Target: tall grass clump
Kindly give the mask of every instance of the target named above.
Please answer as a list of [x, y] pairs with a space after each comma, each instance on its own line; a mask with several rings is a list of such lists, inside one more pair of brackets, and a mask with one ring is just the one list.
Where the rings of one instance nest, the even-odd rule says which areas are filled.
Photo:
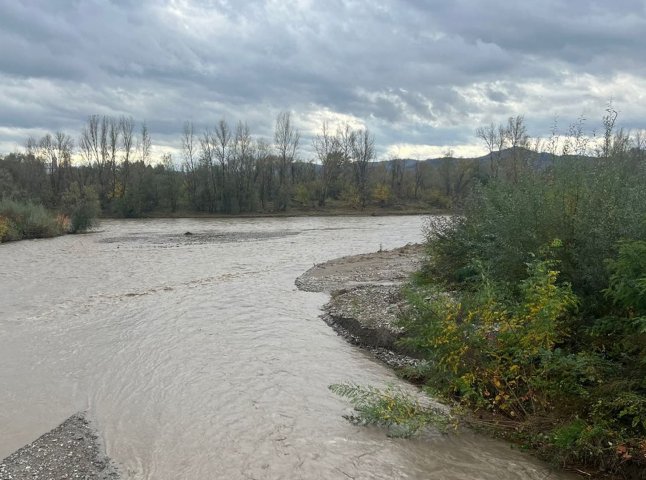
[[63, 194], [62, 213], [55, 213], [47, 209], [43, 205], [29, 201], [20, 201], [12, 199], [0, 199], [0, 242], [6, 242], [27, 239], [52, 237], [69, 233], [77, 233], [86, 231], [95, 226], [100, 209], [98, 197], [94, 190], [90, 187], [81, 187], [76, 183], [72, 183], [67, 191]]
[[491, 422], [506, 426], [506, 432], [560, 465], [620, 474], [628, 478], [646, 478], [646, 161], [642, 145], [634, 145], [623, 132], [613, 133], [610, 126], [595, 155], [557, 155], [540, 168], [523, 168], [519, 175], [491, 177], [476, 188], [467, 202], [462, 217], [430, 221], [427, 230], [427, 262], [408, 293], [411, 307], [401, 320], [407, 334], [402, 341], [430, 361], [425, 381], [436, 391], [482, 413]]
[[25, 239], [52, 237], [65, 233], [64, 226], [59, 219], [41, 205], [30, 202], [21, 202], [9, 199], [2, 199], [0, 202], [0, 242], [4, 242]]

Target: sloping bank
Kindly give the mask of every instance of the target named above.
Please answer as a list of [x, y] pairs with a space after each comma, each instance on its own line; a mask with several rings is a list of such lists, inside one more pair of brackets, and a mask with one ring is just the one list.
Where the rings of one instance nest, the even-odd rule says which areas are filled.
[[0, 462], [0, 479], [4, 480], [63, 479], [82, 479], [115, 480], [120, 478], [116, 467], [106, 455], [99, 437], [84, 413], [79, 413], [72, 416], [60, 425], [28, 445], [20, 449]]
[[410, 244], [397, 249], [340, 258], [316, 265], [295, 280], [299, 289], [306, 291], [327, 293], [331, 295], [330, 301], [324, 306], [323, 320], [348, 341], [370, 351], [378, 358], [394, 368], [416, 364], [417, 360], [395, 342], [403, 333], [396, 323], [396, 319], [404, 304], [401, 288], [411, 275], [421, 267], [425, 247], [418, 244]]

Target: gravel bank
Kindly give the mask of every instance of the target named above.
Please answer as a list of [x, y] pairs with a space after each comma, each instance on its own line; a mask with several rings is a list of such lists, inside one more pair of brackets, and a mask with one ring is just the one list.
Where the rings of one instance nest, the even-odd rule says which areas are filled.
[[339, 258], [315, 266], [296, 279], [296, 285], [300, 290], [331, 293], [331, 299], [324, 307], [322, 318], [340, 335], [350, 342], [369, 350], [378, 358], [394, 368], [414, 364], [418, 362], [395, 344], [401, 334], [401, 330], [395, 324], [398, 314], [405, 305], [405, 301], [401, 293], [401, 288], [413, 272], [420, 268], [424, 251], [422, 245], [415, 244], [392, 250]]
[[400, 248], [372, 253], [343, 257], [316, 265], [297, 278], [295, 282], [299, 289], [306, 291], [331, 293], [334, 291], [364, 285], [400, 285], [407, 280], [409, 276], [421, 266], [424, 249], [423, 245], [417, 244], [410, 244]]
[[28, 445], [20, 449], [0, 462], [0, 480], [10, 480], [45, 479], [49, 480], [68, 479], [78, 479], [117, 480], [119, 476], [117, 469], [105, 454], [101, 442], [84, 413], [78, 413], [69, 418], [60, 425]]

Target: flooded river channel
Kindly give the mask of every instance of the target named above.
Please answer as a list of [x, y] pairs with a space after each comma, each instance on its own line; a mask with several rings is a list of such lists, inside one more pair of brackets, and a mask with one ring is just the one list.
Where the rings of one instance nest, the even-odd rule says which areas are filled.
[[341, 256], [391, 248], [422, 240], [423, 217], [383, 217], [104, 221], [99, 233], [0, 245], [0, 459], [30, 442], [78, 411], [87, 410], [125, 479], [489, 479], [493, 480], [567, 478], [505, 444], [466, 432], [458, 435], [431, 434], [414, 440], [390, 439], [379, 429], [355, 427], [341, 417], [350, 410], [347, 402], [328, 391], [328, 384], [346, 381], [376, 385], [399, 381], [388, 369], [346, 342], [317, 317], [327, 295], [297, 291], [293, 280], [314, 264]]

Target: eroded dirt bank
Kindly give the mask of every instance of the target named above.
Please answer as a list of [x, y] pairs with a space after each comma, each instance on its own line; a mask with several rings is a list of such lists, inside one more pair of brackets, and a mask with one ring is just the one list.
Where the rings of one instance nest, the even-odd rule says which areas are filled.
[[299, 290], [330, 293], [331, 299], [324, 307], [323, 320], [350, 342], [370, 350], [374, 355], [391, 366], [395, 367], [416, 363], [415, 359], [397, 345], [396, 341], [401, 335], [401, 331], [396, 325], [397, 316], [405, 305], [401, 289], [412, 273], [420, 268], [423, 256], [423, 246], [419, 244], [410, 244], [397, 249], [340, 258], [316, 265], [295, 280]]
[[119, 478], [117, 469], [105, 454], [101, 442], [84, 413], [78, 413], [69, 418], [60, 425], [28, 445], [20, 449], [0, 462], [0, 479], [4, 480], [63, 479], [82, 479], [115, 480]]

